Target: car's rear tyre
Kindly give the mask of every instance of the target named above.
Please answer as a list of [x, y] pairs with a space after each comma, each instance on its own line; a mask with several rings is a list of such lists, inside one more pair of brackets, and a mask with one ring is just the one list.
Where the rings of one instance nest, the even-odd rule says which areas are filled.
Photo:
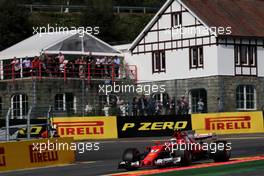
[[[216, 162], [224, 162], [229, 161], [229, 160], [231, 156], [231, 150], [227, 149], [227, 141], [218, 141], [216, 142], [216, 146], [215, 153], [213, 155], [213, 160]], [[223, 150], [219, 150], [219, 146], [218, 148], [219, 145], [224, 145], [224, 149]]]
[[181, 157], [181, 161], [180, 162], [181, 166], [189, 166], [191, 164], [192, 160], [192, 155], [191, 151], [187, 150], [185, 150], [184, 149], [183, 154]]

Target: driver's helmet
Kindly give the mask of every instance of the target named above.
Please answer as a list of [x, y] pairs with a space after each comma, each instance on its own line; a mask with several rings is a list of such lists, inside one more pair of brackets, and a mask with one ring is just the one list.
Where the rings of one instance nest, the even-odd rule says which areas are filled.
[[171, 144], [176, 144], [177, 143], [177, 139], [175, 138], [171, 138], [170, 141]]

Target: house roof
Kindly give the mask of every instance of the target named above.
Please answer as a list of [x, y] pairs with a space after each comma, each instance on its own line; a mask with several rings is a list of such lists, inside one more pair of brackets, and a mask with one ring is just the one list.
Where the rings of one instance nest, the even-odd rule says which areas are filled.
[[[167, 0], [167, 1], [154, 17], [144, 29], [133, 42], [129, 50], [133, 50], [142, 39], [145, 35], [152, 27], [166, 10], [174, 1], [178, 1], [180, 3], [206, 27], [231, 27], [232, 34], [227, 36], [234, 37], [251, 37], [264, 38], [264, 0]], [[219, 38], [223, 36], [218, 35]]]
[[72, 31], [67, 32], [56, 32], [48, 33], [36, 34], [8, 48], [0, 52], [0, 60], [10, 59], [14, 57], [21, 58], [38, 56], [43, 51], [48, 54], [57, 54], [61, 51], [63, 54], [76, 55], [86, 55], [90, 54], [90, 52], [94, 55], [101, 55], [108, 56], [121, 55], [120, 51], [117, 50], [111, 46], [99, 39], [93, 36], [88, 33], [84, 33], [82, 38], [79, 33]]
[[181, 0], [189, 9], [205, 23], [210, 27], [231, 27], [232, 32], [231, 36], [252, 37], [264, 37], [264, 0]]

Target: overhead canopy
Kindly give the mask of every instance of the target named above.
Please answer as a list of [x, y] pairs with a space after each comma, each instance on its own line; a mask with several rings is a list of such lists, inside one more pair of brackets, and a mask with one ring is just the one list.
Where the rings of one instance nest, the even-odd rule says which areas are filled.
[[14, 57], [20, 58], [29, 57], [39, 56], [42, 51], [48, 54], [58, 54], [60, 51], [64, 54], [77, 55], [88, 55], [91, 53], [92, 55], [109, 56], [122, 55], [119, 51], [115, 49], [111, 46], [97, 38], [87, 33], [81, 34], [77, 32], [70, 31], [66, 32], [59, 32], [47, 33], [37, 34], [30, 37], [0, 52], [0, 60], [10, 59]]

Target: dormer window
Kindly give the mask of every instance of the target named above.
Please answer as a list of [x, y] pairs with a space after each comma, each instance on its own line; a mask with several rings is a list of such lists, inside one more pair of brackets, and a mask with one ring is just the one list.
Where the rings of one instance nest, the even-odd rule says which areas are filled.
[[182, 26], [182, 13], [178, 12], [177, 13], [173, 13], [172, 16], [172, 21], [171, 19], [172, 23], [172, 27], [175, 28]]

